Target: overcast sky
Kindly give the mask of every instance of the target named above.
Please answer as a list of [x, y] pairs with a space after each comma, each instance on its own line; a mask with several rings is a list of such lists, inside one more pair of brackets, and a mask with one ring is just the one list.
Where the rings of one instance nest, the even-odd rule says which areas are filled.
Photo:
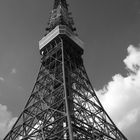
[[[83, 58], [86, 69], [92, 84], [105, 108], [113, 120], [126, 136], [128, 139], [139, 140], [140, 136], [140, 45], [139, 47], [140, 39], [140, 0], [69, 0], [70, 10], [73, 16], [79, 37], [85, 44], [85, 52]], [[23, 109], [34, 85], [40, 65], [40, 58], [38, 46], [38, 41], [44, 36], [50, 12], [53, 5], [53, 0], [0, 0], [0, 138], [4, 137], [4, 136], [11, 127]]]

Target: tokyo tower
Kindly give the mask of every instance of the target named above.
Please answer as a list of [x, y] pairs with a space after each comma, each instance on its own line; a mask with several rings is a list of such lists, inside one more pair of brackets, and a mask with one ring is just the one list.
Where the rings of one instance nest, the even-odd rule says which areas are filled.
[[78, 38], [71, 13], [69, 13], [68, 5], [66, 0], [54, 0], [53, 10], [51, 12], [45, 36], [39, 41], [39, 49], [41, 56], [41, 66], [34, 86], [30, 96], [24, 108], [16, 122], [12, 128], [4, 139], [5, 140], [128, 140], [116, 126], [104, 109], [95, 93], [93, 88], [88, 77], [84, 66], [82, 57], [84, 50], [82, 41]]

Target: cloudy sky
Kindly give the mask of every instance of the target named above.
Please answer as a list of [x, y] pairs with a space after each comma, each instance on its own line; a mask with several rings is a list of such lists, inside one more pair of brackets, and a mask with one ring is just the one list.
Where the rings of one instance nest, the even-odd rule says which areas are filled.
[[[140, 0], [69, 0], [70, 10], [72, 12], [79, 37], [85, 44], [84, 63], [91, 82], [101, 101], [108, 113], [117, 125], [127, 137], [128, 139], [139, 140], [140, 136], [140, 60], [140, 4]], [[0, 0], [0, 139], [2, 139], [9, 130], [23, 109], [33, 87], [40, 65], [40, 57], [38, 47], [38, 41], [42, 38], [45, 33], [45, 29], [47, 25], [49, 14], [52, 8], [53, 0]]]

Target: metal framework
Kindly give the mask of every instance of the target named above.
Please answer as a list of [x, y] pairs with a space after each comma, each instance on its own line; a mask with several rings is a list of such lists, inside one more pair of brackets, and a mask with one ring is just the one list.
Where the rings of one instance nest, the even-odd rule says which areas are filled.
[[[110, 118], [102, 106], [93, 89], [88, 77], [84, 66], [82, 57], [83, 53], [83, 47], [78, 44], [80, 44], [78, 39], [76, 39], [76, 35], [73, 30], [73, 26], [67, 26], [70, 24], [61, 24], [57, 21], [60, 24], [56, 24], [53, 20], [49, 26], [47, 35], [40, 42], [40, 52], [42, 56], [41, 65], [37, 79], [33, 89], [31, 95], [28, 100], [23, 111], [17, 121], [14, 125], [11, 130], [3, 140], [127, 140], [127, 139], [116, 126]], [[54, 8], [58, 10], [57, 8], [63, 6], [63, 10], [69, 9], [62, 5], [62, 3], [66, 6], [66, 0], [56, 0]]]

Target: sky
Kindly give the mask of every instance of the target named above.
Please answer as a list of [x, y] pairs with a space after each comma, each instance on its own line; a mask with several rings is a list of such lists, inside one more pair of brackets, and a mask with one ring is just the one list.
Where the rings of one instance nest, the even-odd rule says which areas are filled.
[[[90, 80], [101, 102], [106, 110], [118, 127], [125, 135], [128, 139], [139, 140], [140, 134], [140, 58], [140, 1], [138, 0], [68, 0], [70, 12], [72, 13], [79, 37], [84, 43], [84, 55], [83, 57], [85, 66]], [[52, 11], [53, 0], [0, 0], [0, 140], [4, 137], [16, 120], [23, 108], [32, 90], [41, 64], [40, 61], [40, 56], [38, 46], [39, 40], [44, 36], [51, 9]]]

